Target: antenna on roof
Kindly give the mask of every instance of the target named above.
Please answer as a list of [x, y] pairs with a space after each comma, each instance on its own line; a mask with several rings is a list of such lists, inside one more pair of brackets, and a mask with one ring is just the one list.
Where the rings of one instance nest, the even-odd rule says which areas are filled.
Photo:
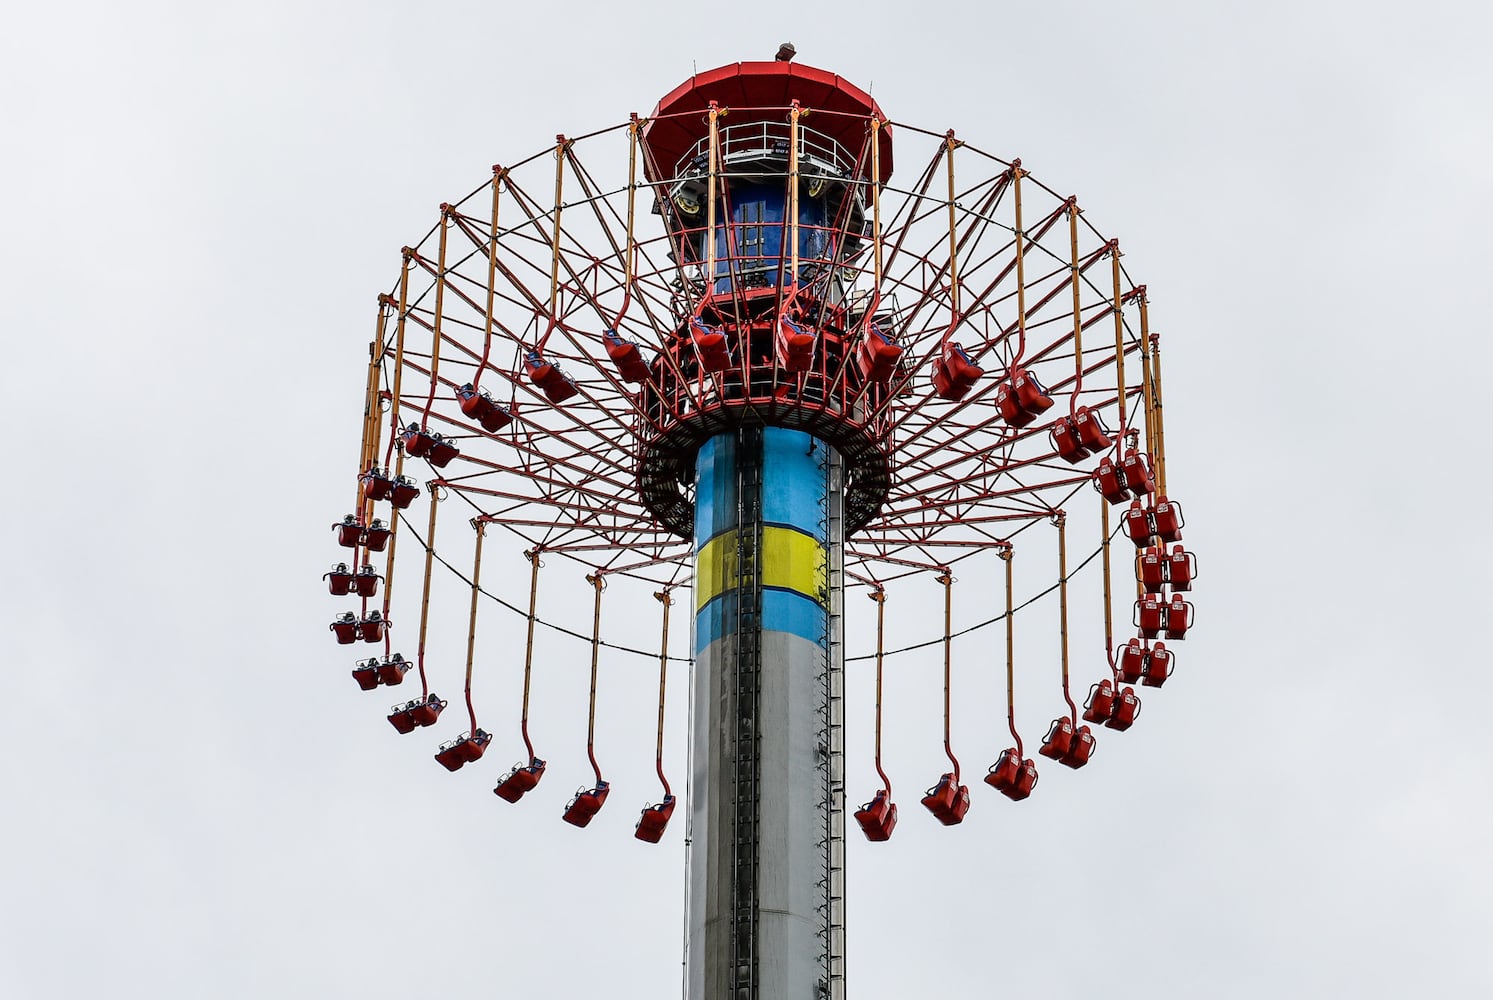
[[792, 60], [796, 54], [796, 49], [792, 42], [784, 42], [779, 47], [775, 57], [776, 61], [788, 62]]

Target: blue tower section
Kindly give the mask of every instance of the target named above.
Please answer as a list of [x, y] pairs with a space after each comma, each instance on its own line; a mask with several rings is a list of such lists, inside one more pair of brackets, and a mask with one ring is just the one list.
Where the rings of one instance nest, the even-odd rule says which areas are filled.
[[828, 874], [837, 860], [835, 765], [826, 750], [835, 720], [834, 682], [838, 679], [836, 624], [830, 581], [831, 561], [838, 557], [834, 452], [803, 431], [768, 427], [740, 429], [705, 441], [696, 460], [695, 768], [692, 788], [690, 998], [734, 996], [745, 980], [759, 997], [812, 997], [838, 962]]
[[[761, 627], [820, 643], [826, 634], [828, 602], [827, 575], [827, 447], [805, 432], [767, 427], [760, 432], [760, 527], [747, 522], [745, 531], [760, 531], [758, 574], [761, 591]], [[741, 584], [739, 560], [743, 545], [739, 484], [737, 478], [737, 434], [723, 434], [704, 443], [697, 458], [695, 547], [696, 551], [696, 652], [735, 633], [741, 610], [738, 596]]]

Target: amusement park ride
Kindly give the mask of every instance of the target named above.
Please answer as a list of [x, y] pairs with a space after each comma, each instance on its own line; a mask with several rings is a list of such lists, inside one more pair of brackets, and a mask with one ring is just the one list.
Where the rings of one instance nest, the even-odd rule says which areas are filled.
[[[796, 63], [787, 45], [775, 59], [697, 72], [651, 111], [500, 167], [469, 196], [446, 204], [377, 304], [353, 511], [332, 526], [345, 555], [325, 577], [332, 594], [354, 602], [330, 624], [337, 644], [364, 644], [351, 676], [363, 691], [419, 683], [386, 717], [400, 735], [440, 727], [435, 761], [456, 772], [511, 741], [479, 726], [471, 695], [485, 540], [523, 554], [529, 596], [521, 700], [513, 677], [523, 758], [493, 781], [495, 796], [520, 808], [556, 808], [565, 822], [584, 828], [610, 797], [594, 747], [598, 666], [604, 589], [623, 579], [654, 593], [661, 616], [657, 766], [663, 796], [637, 817], [636, 838], [655, 844], [680, 822], [662, 761], [671, 607], [692, 593], [691, 781], [682, 814], [688, 826], [688, 997], [844, 997], [844, 831], [853, 823], [870, 842], [891, 839], [900, 815], [881, 758], [887, 585], [919, 575], [941, 586], [946, 770], [920, 800], [940, 825], [966, 822], [972, 793], [949, 742], [953, 570], [985, 562], [1004, 589], [1004, 655], [1010, 746], [994, 757], [983, 782], [1012, 802], [1034, 794], [1041, 756], [1072, 770], [1090, 762], [1099, 729], [1128, 730], [1141, 708], [1133, 685], [1162, 687], [1191, 624], [1196, 558], [1181, 545], [1182, 512], [1167, 490], [1159, 341], [1148, 325], [1146, 290], [1123, 269], [1118, 243], [1094, 230], [1075, 198], [1056, 195], [1022, 167], [981, 152], [955, 135], [890, 122], [872, 98], [835, 74]], [[595, 777], [560, 809], [529, 728], [540, 568], [569, 560], [589, 585], [591, 690], [587, 753]], [[875, 791], [860, 808], [846, 808], [845, 595], [861, 588], [875, 601]], [[1065, 706], [1031, 756], [1015, 721], [1015, 626], [1020, 608], [1053, 591], [1059, 625], [1049, 661], [1060, 668]], [[454, 680], [451, 662], [426, 663], [436, 563], [469, 590], [464, 723], [450, 724], [432, 676]], [[1070, 578], [1095, 562], [1102, 585], [1103, 667], [1081, 707], [1069, 692]], [[1015, 564], [1050, 565], [1057, 571], [1043, 592], [1016, 594]], [[439, 521], [471, 540], [469, 569], [435, 547]], [[1094, 541], [1070, 575], [1069, 534], [1080, 527]], [[394, 600], [396, 553], [424, 567], [402, 571]], [[1116, 635], [1115, 607], [1135, 635]]]

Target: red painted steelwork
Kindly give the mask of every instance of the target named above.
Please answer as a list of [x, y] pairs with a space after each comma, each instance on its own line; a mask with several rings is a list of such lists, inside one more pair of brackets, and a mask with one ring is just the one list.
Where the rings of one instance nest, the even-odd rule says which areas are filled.
[[[871, 96], [840, 76], [798, 62], [740, 62], [698, 73], [663, 97], [650, 115], [644, 134], [653, 156], [646, 176], [654, 182], [673, 176], [678, 163], [700, 139], [699, 116], [708, 110], [712, 101], [730, 110], [729, 121], [733, 125], [769, 120], [782, 121], [782, 111], [795, 101], [812, 112], [815, 129], [835, 140], [853, 156], [865, 145], [869, 117], [885, 120], [885, 115]], [[893, 171], [891, 128], [880, 129], [880, 182], [885, 183]]]

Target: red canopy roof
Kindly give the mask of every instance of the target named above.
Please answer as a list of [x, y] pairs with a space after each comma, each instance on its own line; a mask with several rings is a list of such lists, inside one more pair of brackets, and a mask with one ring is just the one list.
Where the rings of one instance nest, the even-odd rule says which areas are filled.
[[[793, 62], [741, 62], [696, 74], [662, 98], [650, 116], [644, 134], [659, 170], [668, 171], [709, 131], [700, 118], [712, 100], [731, 111], [724, 124], [733, 125], [765, 120], [782, 120], [782, 111], [796, 99], [802, 107], [812, 111], [804, 126], [836, 139], [852, 158], [858, 155], [865, 141], [868, 117], [886, 118], [870, 95], [834, 73]], [[884, 184], [892, 172], [892, 138], [888, 127], [880, 132], [880, 180]]]

